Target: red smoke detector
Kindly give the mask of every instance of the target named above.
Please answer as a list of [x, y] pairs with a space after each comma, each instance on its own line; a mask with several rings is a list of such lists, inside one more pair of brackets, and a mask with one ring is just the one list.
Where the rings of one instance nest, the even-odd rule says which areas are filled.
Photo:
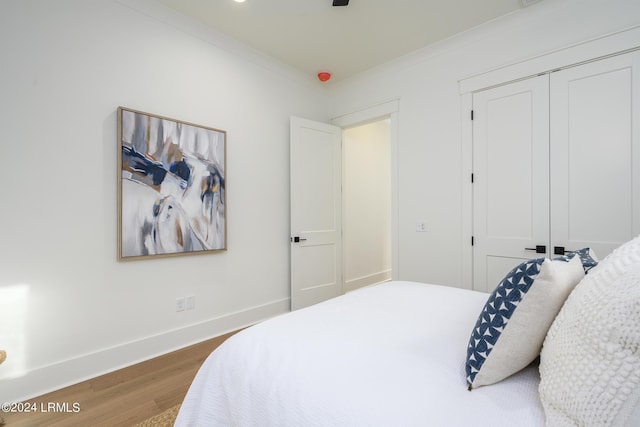
[[317, 76], [318, 76], [318, 78], [321, 82], [325, 82], [329, 80], [331, 77], [331, 73], [327, 72], [319, 72]]

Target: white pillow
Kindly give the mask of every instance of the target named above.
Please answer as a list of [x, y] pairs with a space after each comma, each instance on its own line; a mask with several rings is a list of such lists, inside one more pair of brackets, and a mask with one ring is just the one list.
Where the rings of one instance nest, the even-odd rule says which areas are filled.
[[[466, 369], [468, 389], [495, 383], [523, 369], [539, 356], [541, 347], [548, 330], [567, 297], [576, 285], [585, 276], [581, 256], [574, 254], [553, 260], [543, 258], [526, 261], [510, 271], [493, 292], [484, 307], [471, 334], [467, 350]], [[583, 254], [588, 257], [591, 253], [586, 248]]]
[[541, 380], [539, 391], [548, 427], [565, 426], [640, 426], [640, 402], [640, 236], [618, 248], [589, 273], [571, 294], [549, 330], [542, 349], [540, 367]]

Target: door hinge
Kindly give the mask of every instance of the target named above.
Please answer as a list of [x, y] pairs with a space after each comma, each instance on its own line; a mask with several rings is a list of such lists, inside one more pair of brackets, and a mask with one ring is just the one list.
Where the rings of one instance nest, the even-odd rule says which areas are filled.
[[474, 173], [471, 173], [471, 183], [474, 183]]
[[470, 117], [471, 115], [471, 120], [474, 120], [474, 110], [471, 110]]
[[474, 236], [471, 236], [471, 246], [474, 246]]

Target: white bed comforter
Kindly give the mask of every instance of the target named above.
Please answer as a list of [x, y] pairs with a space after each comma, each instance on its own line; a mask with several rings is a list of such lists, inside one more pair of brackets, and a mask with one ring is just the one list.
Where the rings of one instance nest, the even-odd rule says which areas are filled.
[[539, 381], [537, 366], [532, 366], [497, 384], [468, 391], [465, 382], [464, 365], [469, 335], [489, 294], [454, 288], [410, 282], [389, 282], [356, 291], [320, 304], [271, 319], [234, 335], [210, 355], [195, 378], [178, 415], [175, 426], [301, 427], [322, 426], [330, 427], [353, 426], [408, 427], [413, 426], [524, 427], [545, 425], [537, 390]]

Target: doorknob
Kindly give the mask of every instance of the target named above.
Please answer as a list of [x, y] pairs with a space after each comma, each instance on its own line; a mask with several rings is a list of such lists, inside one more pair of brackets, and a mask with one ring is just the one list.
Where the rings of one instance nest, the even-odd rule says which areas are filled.
[[300, 238], [299, 236], [295, 236], [290, 239], [291, 241], [297, 243], [302, 241], [306, 241], [308, 239], [304, 238]]
[[572, 252], [571, 250], [565, 250], [565, 247], [561, 246], [554, 246], [554, 254], [557, 255], [564, 255], [564, 254]]
[[534, 251], [539, 254], [543, 254], [546, 253], [546, 245], [536, 245], [536, 247], [534, 248], [525, 248], [525, 250], [532, 251]]

